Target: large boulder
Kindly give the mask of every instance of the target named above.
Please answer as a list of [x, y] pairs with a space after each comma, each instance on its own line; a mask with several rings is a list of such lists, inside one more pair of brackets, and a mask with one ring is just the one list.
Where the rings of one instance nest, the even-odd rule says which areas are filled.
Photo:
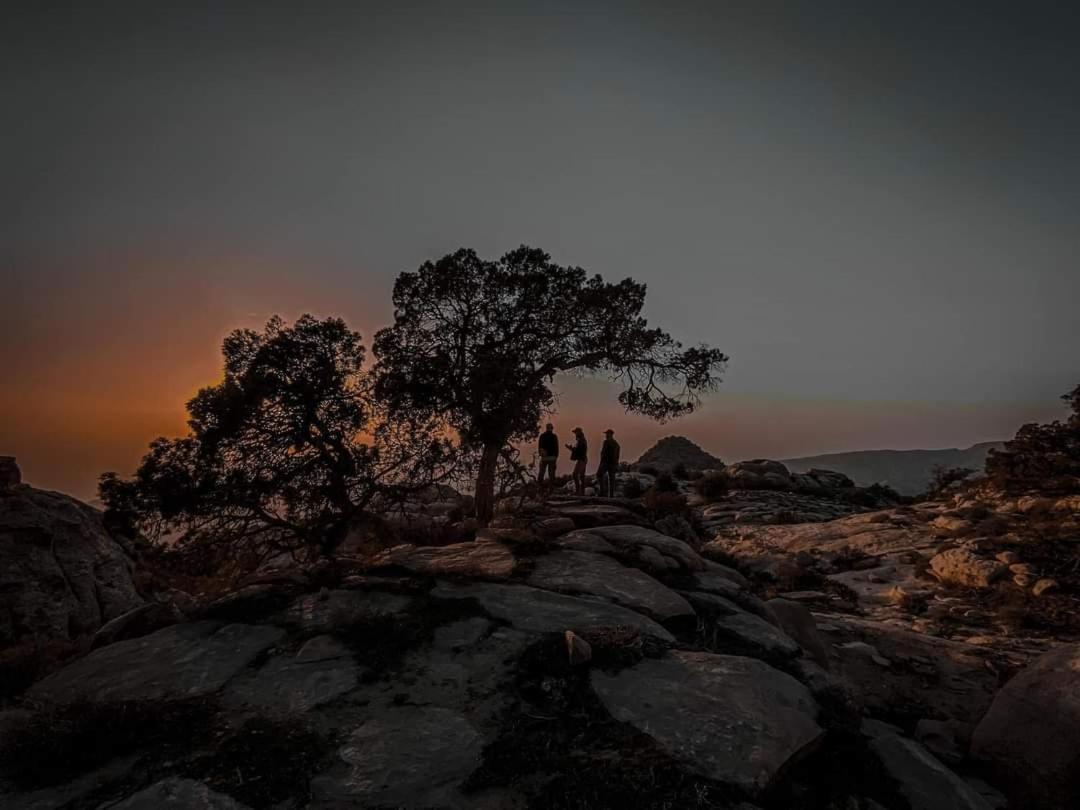
[[649, 735], [686, 769], [701, 776], [735, 786], [749, 794], [765, 792], [786, 765], [814, 746], [824, 733], [817, 723], [818, 707], [808, 690], [795, 679], [755, 659], [695, 652], [673, 652], [661, 659], [646, 659], [613, 675], [595, 669], [591, 675], [593, 688], [613, 716]]
[[33, 686], [28, 693], [30, 699], [48, 702], [69, 703], [85, 700], [95, 702], [186, 698], [214, 693], [252, 662], [260, 653], [282, 639], [285, 631], [269, 625], [222, 624], [213, 620], [168, 627], [146, 636], [119, 642], [98, 649], [52, 674]]
[[402, 568], [417, 574], [436, 576], [458, 576], [491, 579], [506, 579], [512, 574], [515, 564], [514, 556], [510, 548], [498, 541], [479, 539], [472, 541], [443, 546], [417, 546], [409, 544], [392, 547], [379, 555], [373, 562], [373, 567]]
[[605, 555], [580, 551], [560, 550], [538, 557], [527, 582], [534, 587], [563, 592], [588, 594], [604, 598], [663, 620], [679, 616], [693, 615], [694, 611], [686, 600], [644, 572], [625, 566]]
[[144, 604], [132, 581], [133, 562], [104, 528], [101, 512], [69, 496], [21, 485], [0, 492], [0, 649], [29, 641], [54, 640], [67, 641], [96, 632], [102, 625]]
[[616, 627], [629, 627], [651, 637], [668, 642], [674, 642], [674, 637], [658, 623], [636, 612], [604, 600], [593, 597], [567, 595], [522, 585], [487, 583], [452, 584], [440, 583], [430, 594], [437, 598], [452, 600], [474, 600], [489, 614], [510, 624], [517, 629], [534, 633], [563, 633], [566, 629], [580, 632], [596, 629]]
[[944, 550], [930, 560], [930, 571], [943, 583], [965, 587], [983, 589], [988, 588], [1008, 571], [1007, 566], [998, 560], [983, 558], [969, 550], [961, 548]]
[[1011, 787], [1015, 805], [1027, 808], [1061, 808], [1073, 805], [1080, 795], [1080, 645], [1068, 645], [1044, 654], [1013, 678], [999, 691], [989, 709], [975, 729], [971, 747], [973, 756], [990, 763]]
[[702, 557], [686, 542], [663, 534], [653, 529], [632, 525], [612, 525], [571, 532], [556, 541], [557, 545], [569, 549], [609, 553], [628, 564], [658, 573], [677, 571], [703, 571], [707, 566]]
[[972, 787], [946, 767], [919, 743], [901, 736], [895, 728], [875, 720], [865, 720], [862, 729], [869, 739], [870, 748], [907, 803], [910, 810], [991, 810], [986, 800]]
[[351, 732], [338, 752], [338, 764], [327, 773], [317, 776], [311, 784], [315, 806], [408, 807], [436, 807], [465, 808], [473, 805], [457, 788], [481, 762], [484, 738], [463, 714], [437, 707], [391, 706], [374, 712], [357, 728]]
[[102, 810], [246, 810], [247, 806], [235, 801], [231, 797], [213, 790], [203, 783], [181, 778], [171, 777], [154, 784], [117, 803], [109, 803], [102, 806]]
[[757, 459], [746, 461], [737, 462], [726, 467], [732, 489], [758, 489], [791, 490], [796, 486], [788, 469], [781, 462], [765, 459]]

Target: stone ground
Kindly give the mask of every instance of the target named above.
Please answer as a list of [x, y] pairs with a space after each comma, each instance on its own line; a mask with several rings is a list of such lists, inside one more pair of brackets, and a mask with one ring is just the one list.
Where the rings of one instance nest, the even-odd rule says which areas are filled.
[[[1046, 743], [1038, 724], [1022, 714], [1032, 705], [1075, 707], [1071, 659], [1041, 664], [1013, 700], [1001, 688], [1011, 674], [1066, 637], [1054, 623], [1034, 637], [967, 612], [987, 609], [1000, 588], [1022, 589], [996, 547], [1022, 547], [1019, 516], [989, 543], [969, 543], [964, 521], [983, 538], [988, 517], [964, 518], [944, 505], [833, 518], [826, 505], [801, 504], [823, 522], [791, 524], [767, 516], [718, 524], [709, 515], [752, 512], [735, 492], [719, 505], [692, 504], [694, 530], [707, 539], [699, 546], [652, 528], [673, 523], [633, 502], [559, 497], [508, 515], [475, 540], [438, 547], [401, 546], [387, 550], [332, 588], [262, 583], [203, 607], [195, 619], [103, 645], [35, 684], [0, 712], [0, 806], [14, 810], [45, 808], [551, 808], [668, 807], [869, 810], [1005, 807], [1001, 789], [1016, 789], [993, 765], [1007, 748], [998, 729], [1015, 720], [1027, 730], [1031, 751]], [[999, 563], [986, 589], [962, 588], [930, 576], [932, 558], [954, 546]], [[1077, 762], [1062, 754], [1028, 806], [1050, 808], [1070, 788], [1058, 771]], [[1072, 598], [1067, 578], [1060, 586], [1044, 595], [1051, 600]], [[987, 760], [969, 755], [974, 729]]]

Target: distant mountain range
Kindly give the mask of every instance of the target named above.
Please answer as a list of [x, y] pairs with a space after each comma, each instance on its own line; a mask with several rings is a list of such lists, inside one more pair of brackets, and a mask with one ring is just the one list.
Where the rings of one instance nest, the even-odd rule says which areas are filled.
[[930, 481], [934, 467], [940, 464], [946, 468], [967, 467], [982, 471], [989, 450], [1003, 447], [1004, 442], [983, 442], [964, 449], [955, 448], [932, 450], [874, 450], [827, 454], [808, 457], [780, 460], [793, 472], [805, 472], [811, 468], [823, 468], [843, 473], [853, 479], [858, 486], [867, 486], [876, 483], [886, 484], [902, 494], [915, 495], [925, 491]]

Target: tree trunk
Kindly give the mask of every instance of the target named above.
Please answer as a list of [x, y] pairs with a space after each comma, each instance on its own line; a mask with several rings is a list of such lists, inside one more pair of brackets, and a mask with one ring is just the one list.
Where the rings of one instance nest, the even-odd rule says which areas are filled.
[[481, 526], [485, 527], [489, 525], [494, 513], [494, 492], [496, 468], [499, 454], [502, 448], [502, 444], [485, 444], [482, 451], [475, 487], [475, 500], [476, 516]]

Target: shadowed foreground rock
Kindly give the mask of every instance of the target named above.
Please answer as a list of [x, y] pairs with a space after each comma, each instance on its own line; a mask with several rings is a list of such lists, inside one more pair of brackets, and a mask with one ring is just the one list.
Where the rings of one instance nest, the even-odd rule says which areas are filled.
[[754, 659], [705, 653], [675, 652], [661, 660], [646, 660], [615, 675], [594, 670], [591, 682], [604, 704], [616, 719], [629, 723], [655, 739], [672, 756], [698, 775], [735, 785], [754, 795], [766, 789], [785, 765], [812, 747], [824, 734], [817, 722], [818, 707], [808, 690], [795, 679]]
[[1063, 808], [1080, 798], [1080, 646], [1069, 645], [1047, 653], [1008, 682], [995, 698], [988, 712], [976, 728], [972, 742], [972, 754], [988, 762], [1009, 780], [1013, 788], [1014, 799], [1024, 807]]
[[99, 629], [102, 625], [144, 604], [131, 579], [132, 560], [104, 528], [100, 512], [66, 495], [19, 485], [0, 493], [0, 649], [27, 641], [71, 640]]
[[203, 621], [169, 627], [144, 637], [116, 643], [99, 649], [38, 683], [29, 691], [32, 698], [60, 703], [88, 700], [100, 702], [115, 700], [155, 700], [198, 696], [215, 692], [245, 667], [261, 652], [286, 635], [280, 628]]
[[239, 803], [228, 796], [214, 791], [202, 783], [186, 779], [168, 778], [147, 788], [118, 803], [103, 805], [102, 810], [247, 810], [247, 806]]

